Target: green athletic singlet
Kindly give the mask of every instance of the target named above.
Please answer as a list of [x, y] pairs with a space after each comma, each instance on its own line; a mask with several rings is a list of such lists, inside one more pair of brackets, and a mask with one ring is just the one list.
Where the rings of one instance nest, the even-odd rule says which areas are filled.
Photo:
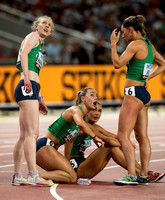
[[[40, 40], [39, 41], [39, 45], [36, 47], [32, 49], [28, 55], [28, 69], [31, 71], [33, 71], [37, 73], [38, 75], [40, 70], [43, 66], [43, 61], [42, 46]], [[20, 47], [19, 52], [16, 65], [17, 67], [20, 71], [21, 72], [23, 72], [22, 65], [21, 67], [20, 55], [21, 49]]]
[[153, 56], [152, 45], [150, 41], [142, 39], [143, 38], [139, 38], [136, 40], [141, 40], [145, 42], [147, 44], [148, 50], [148, 56], [143, 60], [138, 60], [133, 58], [128, 62], [127, 67], [127, 73], [126, 78], [127, 78], [143, 82], [145, 82], [146, 78], [150, 75], [149, 74], [152, 70], [153, 63], [154, 59]]
[[84, 157], [84, 153], [86, 149], [87, 148], [91, 146], [92, 145], [91, 138], [91, 137], [87, 135], [82, 135], [84, 136], [78, 136], [74, 141], [71, 153], [71, 156], [76, 157]]
[[[79, 134], [80, 129], [77, 125], [76, 123], [72, 123], [68, 122], [67, 121], [63, 119], [62, 114], [61, 115], [57, 120], [56, 120], [52, 123], [48, 129], [48, 131], [58, 139], [61, 145], [67, 142], [71, 139]], [[80, 106], [78, 106], [81, 110], [82, 110]]]

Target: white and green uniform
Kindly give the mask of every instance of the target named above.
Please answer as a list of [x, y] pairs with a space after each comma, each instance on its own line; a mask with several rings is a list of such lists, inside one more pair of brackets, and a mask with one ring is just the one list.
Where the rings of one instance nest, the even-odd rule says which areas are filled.
[[[28, 55], [28, 70], [36, 72], [38, 75], [40, 70], [43, 66], [43, 58], [42, 49], [42, 45], [39, 39], [39, 45], [36, 47], [32, 48], [32, 49]], [[18, 56], [16, 66], [20, 71], [21, 72], [23, 72], [22, 65], [21, 67], [20, 55], [21, 49], [20, 47]]]
[[87, 135], [82, 135], [84, 136], [79, 136], [74, 140], [72, 149], [71, 154], [70, 164], [71, 164], [75, 171], [77, 171], [79, 167], [80, 164], [85, 160], [84, 153], [86, 149], [92, 145], [91, 137]]
[[72, 149], [71, 153], [71, 157], [84, 157], [84, 153], [86, 149], [92, 145], [91, 137], [87, 135], [82, 135], [84, 136], [79, 136], [74, 140]]
[[[63, 119], [62, 114], [60, 114], [62, 115], [49, 126], [48, 131], [53, 135], [59, 140], [60, 144], [63, 144], [67, 142], [71, 139], [79, 134], [80, 130], [80, 129], [77, 125], [76, 123], [72, 123], [68, 122], [67, 121]], [[79, 105], [78, 107], [82, 110], [82, 109]]]
[[150, 41], [149, 40], [141, 39], [143, 38], [139, 38], [136, 40], [141, 40], [145, 42], [147, 46], [148, 50], [148, 54], [146, 58], [142, 60], [132, 58], [127, 64], [127, 71], [126, 78], [127, 78], [143, 82], [145, 82], [147, 77], [148, 77], [151, 71], [152, 71], [154, 59], [153, 56], [152, 45]]

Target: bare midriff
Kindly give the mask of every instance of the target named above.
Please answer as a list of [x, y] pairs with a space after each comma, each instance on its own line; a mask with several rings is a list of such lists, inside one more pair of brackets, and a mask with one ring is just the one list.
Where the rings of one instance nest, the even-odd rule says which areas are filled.
[[[30, 80], [32, 80], [40, 84], [40, 82], [39, 77], [37, 73], [33, 71], [29, 71], [29, 76]], [[22, 71], [20, 75], [22, 80], [23, 78], [24, 80], [24, 75]]]
[[125, 81], [124, 88], [126, 88], [134, 86], [144, 86], [145, 82], [137, 81], [132, 79], [128, 79], [128, 77]]

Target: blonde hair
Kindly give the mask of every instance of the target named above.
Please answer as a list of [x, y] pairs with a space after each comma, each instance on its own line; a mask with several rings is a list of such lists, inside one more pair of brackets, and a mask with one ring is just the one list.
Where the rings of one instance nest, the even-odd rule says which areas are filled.
[[41, 16], [37, 18], [36, 19], [33, 23], [32, 27], [31, 27], [33, 31], [35, 31], [35, 27], [34, 29], [35, 25], [38, 25], [41, 20], [41, 19], [45, 18], [51, 21], [51, 30], [53, 33], [54, 29], [54, 24], [52, 18], [47, 16], [48, 15], [43, 15], [45, 16]]
[[82, 96], [86, 96], [86, 94], [88, 91], [89, 90], [94, 88], [88, 87], [87, 87], [78, 92], [78, 96], [76, 100], [75, 104], [78, 105], [82, 102], [81, 98]]
[[146, 20], [143, 15], [139, 15], [135, 16], [131, 16], [125, 19], [123, 23], [122, 22], [123, 27], [126, 27], [127, 28], [131, 26], [133, 27], [135, 31], [140, 31], [143, 37], [144, 35], [145, 37], [146, 32], [145, 31], [145, 25], [144, 25], [146, 21]]

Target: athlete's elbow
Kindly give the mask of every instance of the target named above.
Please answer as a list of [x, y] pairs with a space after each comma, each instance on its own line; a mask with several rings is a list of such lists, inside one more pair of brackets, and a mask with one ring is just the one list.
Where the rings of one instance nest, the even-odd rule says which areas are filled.
[[114, 64], [114, 67], [115, 69], [119, 69], [121, 66], [117, 64]]

